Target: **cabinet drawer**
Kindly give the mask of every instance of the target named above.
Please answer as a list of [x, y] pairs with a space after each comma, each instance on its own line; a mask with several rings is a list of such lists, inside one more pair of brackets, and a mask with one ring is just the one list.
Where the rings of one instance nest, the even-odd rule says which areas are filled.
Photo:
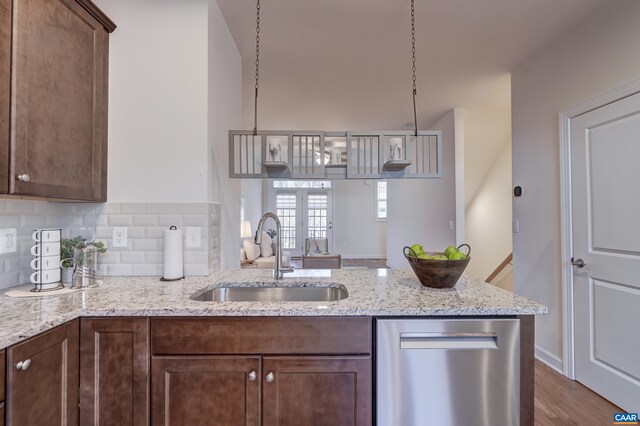
[[154, 354], [172, 354], [176, 355], [189, 354], [369, 354], [371, 350], [371, 340], [372, 330], [371, 317], [222, 317], [220, 318], [153, 318], [151, 324], [152, 350]]

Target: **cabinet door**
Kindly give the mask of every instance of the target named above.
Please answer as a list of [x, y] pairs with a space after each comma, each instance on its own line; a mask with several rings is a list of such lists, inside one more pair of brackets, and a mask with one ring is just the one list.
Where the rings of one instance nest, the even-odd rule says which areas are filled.
[[135, 318], [99, 319], [83, 318], [81, 322], [80, 365], [80, 425], [148, 425], [149, 393], [149, 341], [148, 318]]
[[12, 89], [12, 109], [11, 148], [10, 193], [67, 199], [100, 200], [106, 197], [107, 121], [107, 72], [108, 34], [101, 24], [74, 0], [15, 0], [15, 17], [13, 35], [14, 61], [11, 68], [14, 78]]
[[17, 426], [31, 426], [78, 425], [78, 358], [79, 330], [78, 319], [63, 326], [58, 327], [26, 341], [11, 347], [7, 351], [7, 424]]
[[371, 386], [371, 357], [264, 357], [263, 362], [263, 426], [310, 425], [357, 425], [362, 426], [371, 424], [372, 391]]
[[0, 194], [8, 192], [9, 162], [9, 133], [10, 111], [10, 86], [11, 42], [11, 0], [0, 0]]
[[260, 378], [261, 374], [259, 357], [224, 356], [192, 357], [152, 357], [152, 425], [200, 425], [251, 426], [260, 424]]

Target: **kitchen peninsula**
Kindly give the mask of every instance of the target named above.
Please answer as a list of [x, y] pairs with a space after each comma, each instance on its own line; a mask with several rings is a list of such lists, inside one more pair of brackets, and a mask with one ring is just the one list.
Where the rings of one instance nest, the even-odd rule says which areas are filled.
[[[199, 418], [207, 411], [221, 421], [245, 419], [243, 424], [271, 424], [305, 415], [305, 398], [312, 394], [315, 413], [328, 413], [351, 424], [372, 424], [375, 408], [373, 389], [376, 322], [386, 318], [457, 319], [518, 319], [519, 352], [513, 352], [520, 372], [520, 424], [533, 424], [533, 315], [546, 313], [545, 306], [465, 276], [451, 289], [431, 289], [421, 286], [411, 271], [381, 270], [303, 270], [276, 282], [267, 270], [224, 271], [205, 277], [191, 277], [179, 282], [161, 282], [154, 278], [108, 278], [100, 287], [65, 295], [36, 298], [0, 298], [0, 345], [7, 350], [7, 424], [28, 424], [29, 411], [22, 398], [29, 399], [22, 388], [29, 383], [43, 399], [49, 415], [67, 415], [70, 424], [91, 424], [100, 424], [100, 418], [140, 424], [168, 424]], [[345, 287], [349, 295], [344, 300], [315, 302], [204, 302], [190, 298], [216, 287], [277, 287]], [[208, 390], [211, 397], [204, 401], [191, 392], [196, 385]], [[48, 378], [34, 384], [35, 376]]]

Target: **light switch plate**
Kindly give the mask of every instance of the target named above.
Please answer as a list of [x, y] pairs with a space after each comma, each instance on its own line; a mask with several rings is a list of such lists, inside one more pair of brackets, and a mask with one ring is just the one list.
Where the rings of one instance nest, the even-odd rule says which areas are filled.
[[112, 244], [112, 248], [125, 248], [128, 246], [127, 229], [126, 227], [113, 227]]
[[201, 247], [201, 231], [200, 227], [186, 227], [186, 248], [197, 248]]
[[0, 254], [8, 253], [12, 253], [17, 251], [17, 234], [15, 228], [11, 228], [7, 229], [0, 229]]

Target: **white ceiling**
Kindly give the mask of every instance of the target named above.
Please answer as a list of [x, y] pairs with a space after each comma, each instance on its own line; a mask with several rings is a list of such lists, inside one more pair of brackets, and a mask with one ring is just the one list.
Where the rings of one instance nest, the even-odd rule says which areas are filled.
[[[285, 128], [330, 130], [401, 129], [413, 119], [411, 103], [410, 0], [262, 0], [259, 118], [258, 126], [262, 129], [281, 129]], [[560, 35], [563, 30], [578, 23], [607, 0], [416, 0], [418, 88], [418, 114], [420, 126], [424, 128], [437, 120], [449, 109], [474, 104], [487, 95], [512, 69], [545, 43]], [[255, 0], [217, 0], [242, 56], [243, 62], [243, 99], [244, 125], [252, 128], [255, 45]]]

